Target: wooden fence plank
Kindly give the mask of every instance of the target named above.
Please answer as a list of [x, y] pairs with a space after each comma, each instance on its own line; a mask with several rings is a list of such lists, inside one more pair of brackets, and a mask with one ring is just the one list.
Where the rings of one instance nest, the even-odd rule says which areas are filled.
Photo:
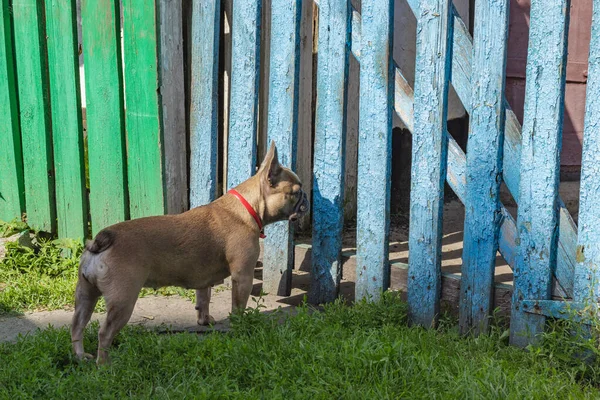
[[[268, 142], [275, 141], [278, 151], [279, 159], [282, 164], [295, 170], [296, 160], [298, 117], [299, 56], [300, 38], [299, 32], [301, 11], [301, 0], [294, 0], [283, 2], [272, 2], [271, 7], [270, 71], [268, 109]], [[263, 271], [263, 289], [268, 293], [280, 295], [289, 295], [291, 291], [291, 280], [294, 261], [293, 236], [293, 228], [288, 221], [283, 221], [268, 226], [265, 231], [266, 235]]]
[[360, 88], [358, 156], [357, 199], [357, 268], [356, 299], [368, 298], [377, 299], [383, 290], [389, 288], [389, 261], [388, 257], [390, 190], [392, 115], [393, 110], [394, 66], [392, 55], [393, 21], [393, 2], [388, 0], [379, 0], [362, 3], [362, 33], [360, 55]]
[[233, 22], [231, 30], [232, 41], [231, 60], [231, 85], [229, 101], [232, 106], [229, 110], [228, 162], [227, 173], [227, 189], [237, 186], [255, 173], [257, 148], [256, 144], [258, 111], [259, 86], [260, 44], [261, 0], [243, 0], [236, 2], [233, 8]]
[[26, 200], [27, 221], [32, 228], [50, 232], [55, 230], [56, 224], [54, 201], [54, 178], [51, 137], [51, 127], [45, 40], [43, 3], [35, 0], [14, 0], [12, 7], [14, 23], [14, 33], [18, 89]]
[[0, 80], [0, 104], [5, 105], [0, 116], [0, 125], [2, 129], [0, 136], [0, 187], [0, 219], [10, 221], [16, 218], [20, 218], [25, 209], [25, 193], [23, 177], [23, 164], [17, 100], [17, 85], [15, 67], [11, 11], [9, 7], [9, 0], [0, 0], [0, 76], [7, 77]]
[[499, 194], [501, 179], [504, 122], [503, 105], [508, 28], [509, 0], [492, 0], [485, 2], [477, 2], [475, 9], [474, 46], [472, 84], [472, 103], [470, 118], [470, 129], [468, 142], [464, 232], [461, 277], [460, 328], [462, 334], [472, 332], [476, 334], [489, 331], [489, 315], [493, 308], [493, 300], [494, 280], [500, 223], [501, 218]]
[[131, 218], [136, 218], [153, 215], [163, 215], [165, 208], [163, 182], [162, 144], [159, 110], [159, 90], [157, 59], [158, 51], [156, 7], [155, 0], [123, 0], [123, 19], [124, 59], [127, 147], [127, 163], [130, 212]]
[[349, 4], [347, 0], [322, 0], [319, 4], [319, 17], [317, 85], [317, 106], [315, 120], [314, 178], [313, 183], [313, 232], [312, 239], [313, 251], [311, 281], [308, 297], [310, 302], [314, 304], [334, 301], [338, 294], [341, 277], [341, 252], [344, 215], [344, 197], [345, 145], [348, 92], [349, 51], [348, 46], [350, 40], [348, 27], [350, 23]]
[[48, 52], [49, 77], [52, 105], [52, 124], [55, 170], [57, 223], [59, 236], [82, 239], [88, 236], [88, 221], [87, 196], [85, 184], [84, 153], [81, 104], [76, 11], [76, 0], [46, 0], [46, 25]]
[[581, 302], [596, 303], [600, 297], [600, 204], [598, 200], [600, 196], [600, 0], [595, 0], [593, 4], [592, 25], [588, 69], [585, 124], [584, 130], [579, 215], [579, 229], [577, 253], [577, 267], [575, 271], [574, 288], [574, 300]]
[[218, 74], [220, 18], [220, 0], [214, 0], [206, 1], [196, 0], [192, 3], [191, 65], [190, 145], [191, 149], [190, 170], [190, 207], [196, 207], [210, 203], [216, 197], [217, 175], [217, 159], [218, 111]]
[[183, 19], [182, 2], [174, 0], [160, 0], [158, 4], [159, 16], [160, 46], [159, 65], [160, 93], [163, 133], [165, 197], [166, 205], [166, 212], [170, 214], [180, 213], [188, 209], [188, 184], [186, 124], [184, 87], [183, 32]]
[[[454, 18], [453, 41], [453, 55], [451, 79], [451, 83], [466, 109], [471, 114], [471, 65], [473, 52], [472, 42], [468, 29], [459, 16], [454, 7], [452, 7]], [[559, 200], [560, 212], [559, 247], [557, 266], [555, 273], [557, 279], [568, 296], [572, 295], [577, 235], [577, 229], [563, 202]], [[503, 157], [503, 178], [514, 199], [519, 199], [520, 162], [521, 144], [521, 127], [514, 113], [504, 98], [505, 116], [505, 135]], [[416, 16], [418, 12], [418, 0], [408, 0], [409, 5]]]
[[123, 90], [118, 0], [82, 0], [81, 10], [82, 18], [82, 33], [85, 75], [86, 105], [90, 185], [90, 211], [92, 223], [92, 231], [94, 235], [106, 226], [122, 221], [128, 217], [128, 211], [126, 187], [124, 118], [123, 113]]
[[560, 165], [559, 161], [561, 144], [566, 68], [569, 0], [533, 0], [531, 7], [531, 19], [527, 68], [526, 100], [524, 114], [523, 137], [521, 149], [521, 177], [519, 193], [517, 227], [520, 240], [514, 274], [515, 291], [513, 295], [510, 342], [515, 345], [524, 346], [535, 340], [534, 336], [543, 330], [545, 319], [542, 315], [528, 314], [522, 300], [549, 300], [551, 295], [551, 278], [557, 255], [558, 223], [558, 189]]
[[446, 128], [448, 81], [450, 76], [452, 25], [449, 1], [422, 0], [419, 5], [419, 12], [417, 20], [417, 56], [416, 60], [413, 147], [411, 181], [411, 197], [409, 239], [410, 254], [408, 299], [410, 316], [412, 323], [427, 326], [435, 324], [438, 316], [441, 279], [441, 249], [443, 204], [447, 149]]

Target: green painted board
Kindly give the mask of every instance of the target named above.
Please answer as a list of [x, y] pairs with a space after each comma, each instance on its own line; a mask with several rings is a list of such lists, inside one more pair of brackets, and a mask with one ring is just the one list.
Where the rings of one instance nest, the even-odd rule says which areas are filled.
[[17, 72], [19, 104], [23, 156], [27, 222], [32, 228], [43, 231], [54, 232], [56, 225], [54, 202], [54, 187], [49, 98], [47, 76], [43, 2], [36, 0], [13, 0], [14, 37]]
[[4, 76], [8, 79], [0, 79], [0, 104], [3, 105], [0, 115], [0, 219], [7, 221], [20, 217], [25, 208], [25, 201], [21, 144], [17, 104], [16, 82], [13, 50], [12, 25], [9, 10], [9, 0], [0, 0], [0, 76]]
[[87, 199], [85, 185], [83, 155], [83, 139], [81, 109], [76, 21], [76, 0], [45, 0], [49, 79], [52, 105], [52, 124], [55, 172], [57, 223], [59, 236], [84, 239], [87, 235]]
[[159, 109], [157, 46], [156, 4], [154, 0], [123, 0], [124, 73], [125, 77], [126, 109], [126, 123], [128, 150], [128, 182], [131, 218], [136, 218], [146, 216], [163, 214], [165, 210], [164, 201], [161, 129]]
[[126, 185], [123, 103], [123, 84], [121, 70], [121, 58], [119, 34], [119, 12], [117, 0], [82, 0], [81, 8], [86, 97], [86, 109], [90, 183], [90, 208], [92, 231], [94, 235], [104, 227], [122, 221], [128, 217]]

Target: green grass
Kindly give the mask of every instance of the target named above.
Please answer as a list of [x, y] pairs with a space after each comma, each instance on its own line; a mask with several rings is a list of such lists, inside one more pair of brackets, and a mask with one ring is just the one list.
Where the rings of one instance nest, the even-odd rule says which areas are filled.
[[[391, 294], [378, 303], [361, 303], [351, 308], [338, 303], [326, 307], [324, 312], [312, 312], [306, 307], [300, 307], [295, 315], [261, 314], [258, 308], [232, 318], [232, 332], [225, 334], [215, 332], [199, 336], [187, 333], [163, 334], [149, 332], [139, 327], [128, 327], [119, 334], [111, 354], [113, 364], [98, 369], [93, 363], [79, 364], [72, 359], [67, 329], [50, 329], [21, 339], [15, 344], [0, 344], [0, 398], [126, 398], [193, 398], [354, 399], [402, 398], [495, 399], [599, 398], [600, 392], [591, 386], [579, 383], [580, 371], [547, 352], [524, 351], [508, 346], [502, 332], [497, 331], [488, 337], [463, 339], [448, 325], [435, 331], [407, 327], [405, 304]], [[97, 324], [86, 331], [86, 345], [88, 352], [96, 349]]]

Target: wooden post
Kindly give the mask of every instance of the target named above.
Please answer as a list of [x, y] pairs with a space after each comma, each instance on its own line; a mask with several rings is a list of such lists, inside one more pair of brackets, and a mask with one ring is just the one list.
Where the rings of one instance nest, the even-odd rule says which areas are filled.
[[82, 30], [86, 95], [86, 108], [90, 185], [90, 207], [92, 223], [92, 231], [94, 235], [106, 226], [122, 221], [128, 217], [128, 205], [126, 189], [126, 183], [123, 102], [123, 89], [118, 2], [114, 0], [82, 0], [81, 10], [82, 18]]
[[[268, 142], [275, 141], [278, 150], [279, 160], [282, 164], [295, 170], [296, 160], [298, 117], [299, 53], [300, 37], [299, 32], [301, 9], [301, 0], [292, 0], [290, 1], [274, 1], [271, 5], [270, 73], [268, 115]], [[291, 280], [294, 263], [293, 230], [288, 221], [283, 221], [267, 226], [266, 232], [263, 267], [263, 288], [266, 293], [281, 295], [289, 295], [291, 291]]]
[[451, 41], [452, 35], [451, 2], [447, 0], [438, 1], [430, 0], [420, 0], [417, 21], [417, 48], [415, 80], [414, 127], [413, 133], [409, 241], [410, 258], [409, 263], [408, 297], [410, 318], [413, 323], [429, 327], [435, 325], [439, 312], [439, 303], [441, 284], [441, 249], [444, 183], [446, 176], [447, 140], [446, 136], [447, 98], [452, 54]]
[[131, 219], [153, 215], [162, 215], [165, 211], [163, 176], [161, 125], [159, 111], [158, 52], [156, 0], [123, 0], [124, 73], [125, 77], [127, 143], [128, 147], [127, 158], [128, 182]]
[[194, 0], [192, 5], [191, 66], [190, 139], [191, 155], [190, 164], [190, 206], [195, 207], [209, 203], [216, 197], [217, 169], [218, 101], [218, 61], [220, 22], [220, 0]]
[[47, 77], [47, 59], [45, 39], [43, 2], [34, 0], [14, 0], [12, 5], [15, 51], [17, 66], [18, 93], [23, 156], [27, 219], [29, 225], [35, 229], [54, 233], [56, 226], [56, 217], [54, 199], [54, 177], [51, 136], [50, 103]]
[[49, 78], [52, 103], [52, 123], [56, 184], [56, 200], [58, 231], [59, 237], [86, 239], [88, 232], [88, 215], [85, 182], [83, 136], [81, 108], [76, 11], [76, 0], [46, 0], [46, 26], [48, 50]]
[[25, 209], [25, 193], [23, 175], [23, 164], [17, 98], [17, 85], [13, 53], [14, 49], [12, 30], [11, 10], [9, 8], [9, 0], [0, 0], [0, 76], [6, 77], [0, 80], [0, 104], [4, 105], [3, 111], [0, 115], [0, 125], [4, 131], [0, 136], [0, 188], [0, 219], [10, 221], [16, 218], [20, 218]]
[[260, 38], [261, 0], [243, 0], [236, 2], [233, 8], [233, 23], [231, 29], [232, 42], [231, 61], [231, 84], [229, 101], [231, 105], [229, 112], [228, 160], [227, 175], [227, 189], [233, 188], [252, 176], [255, 172], [256, 162], [256, 146], [259, 92]]
[[356, 299], [370, 298], [377, 299], [389, 286], [389, 217], [392, 121], [394, 78], [394, 64], [392, 58], [393, 18], [393, 0], [374, 0], [362, 3], [362, 32], [360, 52], [360, 108], [358, 152], [357, 203], [357, 244]]
[[170, 214], [181, 213], [189, 208], [188, 198], [186, 124], [185, 105], [183, 45], [183, 20], [182, 1], [168, 0], [160, 0], [158, 3], [160, 32], [159, 77], [159, 89], [161, 106], [164, 156], [164, 175], [166, 210]]
[[319, 48], [317, 76], [317, 99], [314, 158], [313, 203], [313, 248], [311, 283], [309, 291], [309, 301], [314, 304], [333, 301], [337, 297], [341, 278], [341, 253], [344, 212], [345, 135], [346, 131], [347, 97], [348, 77], [350, 8], [347, 0], [327, 0], [319, 2]]
[[593, 4], [592, 25], [588, 69], [588, 79], [587, 84], [585, 125], [584, 130], [579, 215], [579, 229], [577, 255], [577, 264], [575, 272], [574, 291], [574, 301], [591, 304], [598, 303], [600, 298], [600, 201], [600, 139], [600, 0], [594, 0]]
[[531, 19], [527, 68], [526, 76], [527, 80], [521, 152], [521, 175], [519, 192], [517, 225], [519, 238], [519, 246], [514, 274], [514, 288], [511, 318], [510, 339], [512, 344], [523, 347], [536, 340], [535, 336], [544, 330], [545, 316], [529, 314], [522, 300], [549, 300], [551, 295], [552, 270], [556, 264], [558, 231], [558, 191], [566, 68], [569, 0], [533, 0], [531, 6]]
[[478, 2], [475, 11], [475, 28], [472, 83], [472, 101], [467, 159], [465, 211], [463, 261], [461, 272], [460, 328], [462, 334], [472, 332], [476, 334], [488, 331], [490, 314], [493, 306], [493, 290], [499, 229], [501, 219], [499, 194], [501, 179], [504, 120], [504, 111], [503, 102], [508, 31], [508, 22], [509, 0], [491, 0], [484, 2]]

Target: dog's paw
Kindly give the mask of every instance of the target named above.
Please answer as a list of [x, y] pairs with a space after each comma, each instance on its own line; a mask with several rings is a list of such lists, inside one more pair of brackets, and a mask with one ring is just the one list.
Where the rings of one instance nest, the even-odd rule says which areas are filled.
[[91, 354], [87, 353], [83, 353], [81, 354], [77, 354], [75, 357], [78, 362], [86, 362], [90, 361], [94, 359], [94, 356]]
[[215, 319], [212, 316], [208, 315], [209, 316], [199, 317], [197, 321], [198, 325], [203, 326], [213, 325], [215, 323]]

